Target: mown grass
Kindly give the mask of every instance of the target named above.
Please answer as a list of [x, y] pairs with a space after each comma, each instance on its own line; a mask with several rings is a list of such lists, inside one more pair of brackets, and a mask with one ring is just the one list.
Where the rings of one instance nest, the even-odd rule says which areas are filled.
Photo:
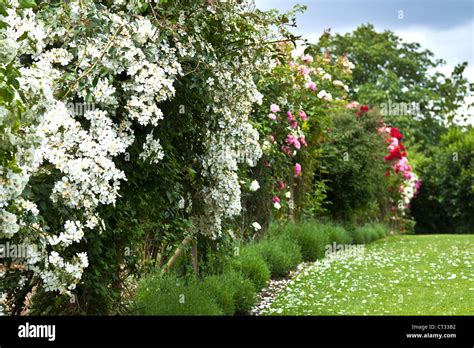
[[474, 315], [474, 235], [434, 235], [412, 236], [404, 235], [388, 237], [365, 246], [362, 254], [333, 261], [326, 259], [320, 260], [290, 282], [288, 287], [280, 294], [272, 305], [263, 313], [270, 315]]

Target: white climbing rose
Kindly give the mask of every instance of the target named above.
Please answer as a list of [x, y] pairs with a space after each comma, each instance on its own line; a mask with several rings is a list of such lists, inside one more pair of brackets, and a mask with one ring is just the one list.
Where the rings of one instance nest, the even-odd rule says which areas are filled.
[[253, 181], [252, 182], [250, 186], [250, 190], [253, 192], [257, 191], [260, 187], [259, 183], [257, 183], [259, 182], [255, 180]]

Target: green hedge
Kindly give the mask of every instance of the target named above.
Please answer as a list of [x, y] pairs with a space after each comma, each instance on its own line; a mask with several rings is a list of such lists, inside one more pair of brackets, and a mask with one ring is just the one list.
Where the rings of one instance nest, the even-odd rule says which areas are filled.
[[330, 244], [331, 243], [336, 242], [336, 243], [341, 245], [350, 244], [352, 243], [353, 239], [349, 231], [344, 228], [343, 226], [332, 223], [327, 223], [323, 225], [322, 226], [322, 230], [325, 231], [328, 236]]
[[281, 277], [285, 275], [303, 261], [299, 245], [294, 241], [285, 235], [284, 235], [264, 240], [251, 246], [255, 252], [262, 256], [268, 266], [273, 277]]
[[163, 275], [156, 273], [143, 278], [137, 290], [136, 303], [136, 309], [140, 315], [223, 315], [223, 311], [216, 302], [213, 297], [208, 294], [200, 283], [193, 279], [180, 278], [173, 274]]
[[368, 224], [355, 228], [352, 233], [352, 236], [356, 244], [365, 244], [384, 237], [386, 234], [386, 227], [381, 224]]
[[212, 275], [205, 278], [202, 283], [202, 287], [209, 297], [213, 298], [217, 305], [221, 308], [223, 315], [233, 315], [236, 311], [235, 299], [234, 297], [235, 293], [235, 289], [234, 285], [229, 281], [229, 277], [224, 277], [220, 275]]
[[165, 316], [172, 315], [224, 315], [247, 314], [257, 302], [257, 290], [250, 280], [234, 270], [229, 269], [221, 275], [213, 275], [206, 277], [201, 281], [191, 278], [184, 278], [171, 274], [161, 275], [157, 273], [144, 277], [139, 285], [135, 302], [135, 311], [141, 315], [161, 315]]
[[257, 290], [250, 280], [241, 274], [234, 271], [227, 271], [221, 276], [232, 285], [234, 289], [233, 296], [234, 301], [235, 305], [235, 314], [241, 315], [244, 314], [248, 314], [257, 301]]
[[266, 284], [270, 280], [271, 274], [270, 268], [262, 255], [258, 252], [258, 248], [253, 247], [251, 244], [242, 248], [240, 252], [238, 257], [232, 259], [230, 263], [230, 268], [243, 275], [251, 281], [257, 290], [261, 290]]
[[284, 237], [294, 240], [299, 247], [304, 261], [314, 261], [323, 257], [325, 252], [325, 247], [329, 242], [328, 234], [320, 228], [322, 225], [316, 225], [309, 222], [294, 224], [289, 224], [283, 227], [278, 227], [277, 233], [280, 238]]

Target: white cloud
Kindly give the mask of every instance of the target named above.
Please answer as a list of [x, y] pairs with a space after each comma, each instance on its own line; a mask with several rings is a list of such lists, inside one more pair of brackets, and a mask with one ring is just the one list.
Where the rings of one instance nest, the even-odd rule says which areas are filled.
[[424, 27], [411, 27], [401, 30], [395, 30], [395, 33], [405, 41], [410, 42], [416, 42], [420, 43], [421, 47], [429, 49], [434, 53], [436, 58], [441, 58], [445, 60], [447, 65], [439, 68], [439, 71], [445, 73], [450, 72], [455, 65], [467, 60], [470, 65], [466, 71], [465, 76], [472, 82], [474, 82], [474, 72], [473, 68], [474, 60], [474, 46], [473, 42], [474, 30], [474, 20], [468, 23], [446, 30], [436, 30]]
[[[450, 75], [456, 65], [464, 61], [468, 61], [468, 65], [464, 72], [464, 77], [468, 79], [471, 83], [474, 83], [474, 46], [473, 42], [474, 24], [474, 20], [469, 23], [452, 28], [448, 30], [438, 31], [424, 27], [410, 27], [403, 30], [395, 30], [395, 33], [405, 41], [418, 42], [422, 48], [426, 48], [430, 50], [434, 53], [436, 58], [441, 58], [446, 61], [446, 65], [436, 68], [436, 70], [448, 76]], [[474, 125], [474, 116], [472, 108], [468, 106], [474, 102], [474, 95], [466, 98], [465, 106], [459, 109], [455, 119], [458, 123]], [[459, 115], [469, 115], [469, 119], [465, 122], [460, 122]]]

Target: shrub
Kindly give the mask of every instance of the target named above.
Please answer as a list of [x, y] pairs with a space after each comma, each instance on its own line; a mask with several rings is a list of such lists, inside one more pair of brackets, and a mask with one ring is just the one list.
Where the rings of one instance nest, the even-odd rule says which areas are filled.
[[254, 285], [250, 280], [246, 278], [241, 274], [232, 270], [228, 270], [221, 275], [221, 280], [225, 283], [231, 284], [231, 286], [233, 289], [233, 297], [235, 309], [235, 314], [241, 315], [244, 314], [248, 314], [257, 301], [257, 294]]
[[353, 232], [353, 238], [356, 244], [362, 244], [369, 243], [373, 241], [381, 238], [385, 236], [386, 229], [384, 225], [380, 224], [367, 224], [362, 226], [355, 228]]
[[[433, 155], [426, 159], [421, 167], [423, 182], [418, 197], [411, 202], [412, 207], [411, 211], [416, 221], [416, 233], [432, 233], [436, 231], [440, 233], [472, 233], [474, 224], [474, 183], [474, 128], [451, 127], [441, 138], [441, 140], [434, 143], [432, 149]], [[457, 160], [452, 160], [455, 153]]]
[[327, 223], [328, 224], [324, 224], [321, 228], [327, 233], [329, 241], [329, 243], [336, 242], [336, 243], [341, 245], [345, 244], [349, 244], [352, 242], [352, 238], [349, 232], [343, 227], [339, 225], [335, 224]]
[[302, 255], [299, 246], [293, 241], [291, 240], [284, 234], [265, 240], [253, 246], [259, 254], [263, 256], [270, 270], [272, 276], [276, 276], [277, 277], [286, 275], [288, 272], [302, 262]]
[[208, 295], [209, 297], [213, 298], [220, 308], [221, 308], [223, 315], [233, 315], [235, 311], [234, 295], [236, 291], [233, 283], [229, 281], [229, 277], [224, 276], [220, 275], [213, 275], [205, 278], [201, 285], [203, 289]]
[[156, 273], [143, 278], [138, 287], [135, 306], [140, 315], [222, 315], [223, 312], [214, 300], [214, 296], [210, 296], [203, 286], [193, 279], [189, 279], [179, 278], [172, 274], [166, 275]]
[[378, 224], [373, 224], [373, 227], [376, 232], [377, 239], [384, 238], [386, 235], [387, 229], [385, 225], [376, 223]]
[[365, 244], [366, 242], [366, 235], [365, 230], [361, 227], [356, 227], [352, 232], [352, 237], [355, 243], [358, 244]]
[[329, 242], [328, 235], [315, 223], [307, 222], [305, 223], [293, 224], [289, 225], [283, 233], [287, 238], [295, 241], [300, 247], [302, 257], [304, 261], [314, 261], [317, 259], [324, 257], [324, 251], [326, 246]]
[[[386, 192], [388, 183], [387, 179], [384, 175], [386, 164], [382, 159], [386, 150], [386, 146], [381, 135], [374, 131], [377, 127], [377, 120], [381, 118], [377, 111], [373, 110], [360, 117], [355, 117], [353, 111], [335, 113], [332, 117], [333, 125], [332, 130], [327, 136], [327, 140], [321, 144], [321, 150], [325, 155], [325, 166], [331, 169], [321, 174], [318, 178], [327, 184], [327, 201], [332, 203], [326, 206], [329, 217], [336, 220], [345, 221], [356, 221], [364, 219], [377, 217], [380, 213], [380, 209], [387, 198], [380, 193]], [[356, 158], [356, 161], [345, 161], [345, 153], [352, 158]]]
[[271, 272], [264, 259], [262, 255], [257, 252], [256, 249], [251, 247], [243, 247], [240, 253], [240, 255], [236, 258], [232, 260], [231, 264], [231, 268], [240, 273], [246, 278], [248, 278], [255, 286], [256, 290], [260, 290], [265, 287], [271, 276]]

